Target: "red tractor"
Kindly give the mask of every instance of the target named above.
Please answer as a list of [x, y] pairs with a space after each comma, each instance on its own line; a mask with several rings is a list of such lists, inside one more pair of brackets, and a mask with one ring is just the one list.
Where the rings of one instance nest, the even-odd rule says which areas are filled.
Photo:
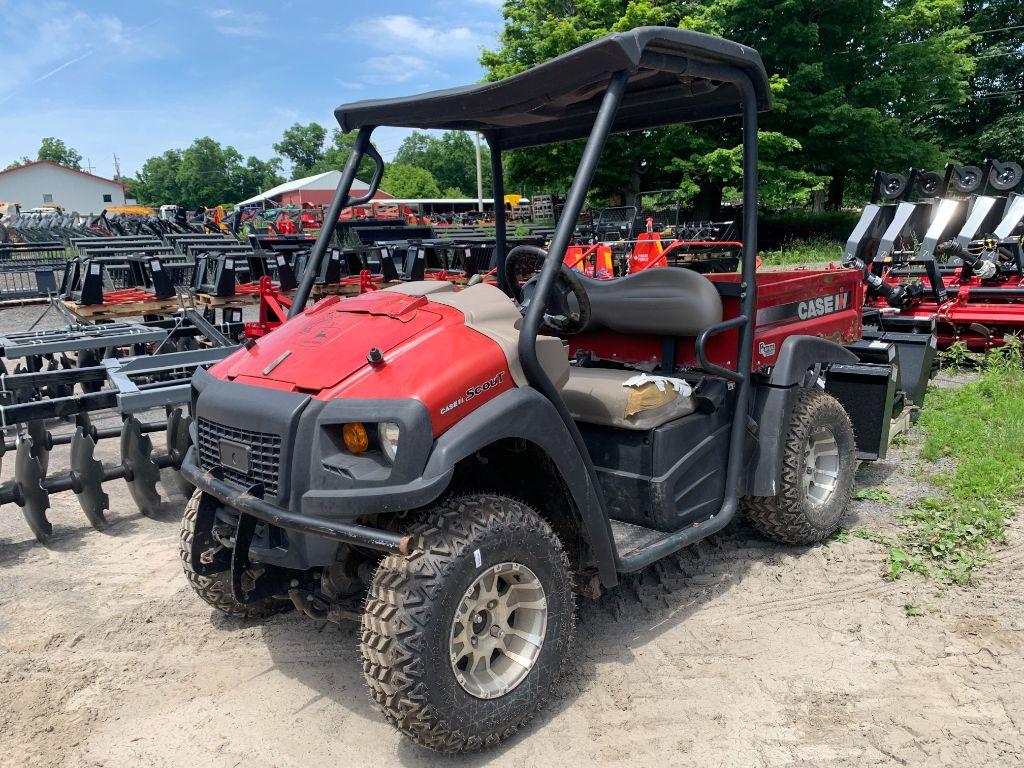
[[[451, 753], [493, 745], [514, 734], [548, 696], [572, 649], [577, 594], [589, 596], [728, 525], [742, 506], [757, 529], [777, 541], [808, 545], [833, 535], [846, 512], [857, 459], [880, 455], [893, 408], [896, 374], [889, 346], [860, 343], [861, 278], [853, 271], [756, 273], [758, 113], [770, 107], [769, 80], [757, 52], [740, 44], [684, 30], [648, 27], [606, 37], [505, 80], [404, 98], [358, 102], [335, 110], [341, 129], [359, 132], [285, 323], [193, 379], [194, 444], [181, 471], [198, 487], [183, 520], [181, 553], [187, 577], [201, 598], [231, 616], [261, 617], [291, 607], [316, 620], [360, 620], [363, 669], [372, 697], [388, 720], [419, 744]], [[506, 253], [505, 211], [495, 212], [499, 286], [481, 283], [460, 290], [443, 280], [412, 282], [347, 299], [333, 297], [305, 306], [341, 210], [367, 201], [379, 184], [383, 164], [369, 138], [380, 125], [481, 131], [490, 145], [495, 200], [503, 198], [503, 151], [583, 138], [587, 142], [548, 251], [522, 245]], [[608, 134], [741, 115], [743, 124], [744, 197], [742, 271], [707, 277], [683, 268], [651, 269], [610, 281], [587, 278], [565, 267], [563, 259]], [[349, 197], [357, 167], [366, 155], [378, 166], [367, 195]]]

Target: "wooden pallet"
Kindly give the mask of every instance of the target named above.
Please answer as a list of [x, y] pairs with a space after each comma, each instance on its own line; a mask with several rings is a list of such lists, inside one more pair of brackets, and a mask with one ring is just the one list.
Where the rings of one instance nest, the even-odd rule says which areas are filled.
[[[194, 293], [195, 304], [215, 309], [232, 308], [241, 308], [257, 305], [259, 301], [259, 294], [254, 292], [245, 292], [226, 297], [220, 297], [205, 293]], [[319, 298], [334, 295], [349, 297], [359, 295], [360, 287], [358, 282], [344, 282], [332, 285], [315, 284], [311, 291], [311, 298]], [[379, 282], [374, 283], [375, 287], [382, 288], [401, 284], [400, 280], [385, 283]], [[278, 295], [290, 298], [294, 296], [295, 290], [278, 291]]]
[[31, 305], [47, 304], [50, 298], [43, 296], [40, 297], [29, 297], [14, 299], [10, 299], [0, 300], [0, 309], [11, 307], [15, 307]]
[[259, 304], [259, 294], [237, 294], [233, 296], [220, 297], [204, 293], [193, 294], [196, 305], [216, 309], [242, 308]]
[[167, 315], [176, 313], [178, 309], [178, 303], [176, 299], [167, 299], [165, 300], [132, 301], [115, 304], [92, 305], [80, 306], [72, 301], [64, 300], [63, 305], [86, 320], [126, 318], [146, 315]]

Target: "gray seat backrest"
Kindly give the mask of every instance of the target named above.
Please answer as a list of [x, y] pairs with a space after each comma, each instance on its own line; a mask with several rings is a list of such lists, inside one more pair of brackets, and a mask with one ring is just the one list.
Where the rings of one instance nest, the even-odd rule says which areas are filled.
[[578, 275], [588, 293], [592, 314], [585, 331], [605, 329], [623, 333], [686, 336], [696, 336], [706, 328], [722, 321], [723, 311], [721, 298], [713, 283], [702, 275], [684, 268], [663, 267], [644, 270], [621, 278], [610, 280], [599, 280], [582, 275]]

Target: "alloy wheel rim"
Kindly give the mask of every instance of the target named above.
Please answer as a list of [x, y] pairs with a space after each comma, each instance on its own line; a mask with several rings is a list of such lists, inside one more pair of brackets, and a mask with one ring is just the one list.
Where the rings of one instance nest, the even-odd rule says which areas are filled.
[[834, 494], [839, 481], [840, 458], [838, 444], [832, 431], [823, 426], [811, 434], [805, 447], [803, 472], [802, 477], [806, 497], [809, 503], [819, 508], [828, 504]]
[[544, 643], [548, 612], [545, 592], [539, 579], [531, 569], [519, 563], [505, 562], [491, 567], [479, 575], [466, 591], [455, 612], [452, 623], [450, 641], [450, 661], [456, 679], [465, 691], [476, 698], [491, 699], [505, 695], [521, 684], [536, 663]]

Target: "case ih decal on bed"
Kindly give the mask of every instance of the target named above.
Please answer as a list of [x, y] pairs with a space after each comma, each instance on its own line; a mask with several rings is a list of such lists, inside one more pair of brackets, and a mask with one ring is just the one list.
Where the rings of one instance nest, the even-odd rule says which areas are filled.
[[811, 299], [791, 302], [773, 307], [768, 307], [758, 310], [757, 321], [759, 325], [766, 325], [781, 322], [792, 322], [809, 320], [844, 311], [849, 308], [851, 300], [851, 291], [842, 291]]

